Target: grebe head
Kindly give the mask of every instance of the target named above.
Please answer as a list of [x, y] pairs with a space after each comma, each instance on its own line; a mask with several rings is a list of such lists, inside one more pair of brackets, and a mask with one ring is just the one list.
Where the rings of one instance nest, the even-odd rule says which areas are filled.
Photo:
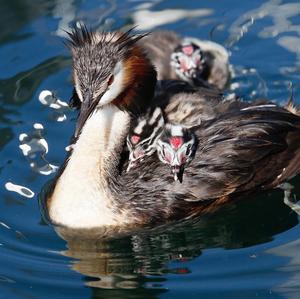
[[204, 69], [205, 64], [205, 60], [204, 55], [199, 46], [198, 46], [193, 43], [183, 43], [177, 47], [171, 56], [171, 64], [175, 69], [176, 74], [184, 81], [190, 81], [197, 77], [201, 76]]
[[178, 180], [182, 183], [182, 178], [185, 166], [187, 166], [192, 160], [194, 158], [197, 147], [197, 140], [193, 132], [189, 129], [184, 128], [180, 125], [167, 124], [163, 133], [159, 139], [157, 143], [157, 153], [160, 160], [164, 163], [170, 165], [172, 173], [174, 176], [174, 181]]
[[157, 107], [153, 110], [150, 110], [144, 115], [136, 119], [133, 124], [127, 137], [127, 145], [130, 153], [129, 156], [129, 164], [127, 170], [128, 171], [133, 167], [137, 165], [138, 162], [142, 161], [145, 157], [153, 154], [156, 150], [156, 144], [158, 139], [162, 133], [164, 126], [164, 119], [161, 108]]
[[75, 86], [75, 90], [81, 107], [75, 135], [78, 136], [85, 122], [94, 110], [109, 104], [115, 105], [132, 113], [139, 113], [145, 109], [148, 105], [153, 96], [156, 82], [156, 73], [153, 67], [143, 51], [136, 43], [139, 40], [146, 35], [132, 35], [130, 30], [124, 33], [118, 32], [107, 33], [103, 32], [90, 32], [83, 24], [78, 28], [74, 29], [68, 33], [69, 37], [69, 47], [71, 48], [73, 61], [73, 75]]

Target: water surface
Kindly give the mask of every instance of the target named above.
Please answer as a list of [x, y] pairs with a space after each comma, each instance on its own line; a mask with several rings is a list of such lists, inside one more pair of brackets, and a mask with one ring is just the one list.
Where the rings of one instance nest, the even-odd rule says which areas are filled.
[[[41, 219], [38, 203], [38, 197], [43, 187], [52, 177], [65, 156], [65, 150], [74, 127], [75, 114], [65, 106], [71, 94], [70, 56], [63, 43], [64, 29], [78, 21], [87, 22], [91, 27], [101, 29], [114, 29], [137, 24], [140, 30], [152, 30], [156, 27], [175, 30], [180, 34], [213, 40], [226, 46], [230, 53], [235, 74], [231, 89], [249, 99], [264, 95], [279, 103], [284, 102], [290, 95], [289, 87], [292, 82], [298, 104], [300, 84], [300, 6], [298, 1], [239, 1], [235, 0], [217, 1], [117, 1], [12, 0], [0, 2], [0, 151], [1, 192], [0, 209], [0, 298], [224, 298], [300, 298], [299, 216], [284, 204], [282, 191], [277, 190], [228, 205], [214, 214], [190, 221], [168, 225], [154, 229], [136, 232], [110, 240], [96, 239], [91, 241], [68, 237], [66, 241]], [[61, 102], [40, 102], [39, 97], [40, 92], [47, 89], [55, 93]], [[300, 195], [299, 176], [292, 181]]]

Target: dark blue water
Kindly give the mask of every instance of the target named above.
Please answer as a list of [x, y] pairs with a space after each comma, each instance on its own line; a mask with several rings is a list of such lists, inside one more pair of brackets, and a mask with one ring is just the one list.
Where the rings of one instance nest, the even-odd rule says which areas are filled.
[[[56, 105], [42, 105], [38, 98], [42, 90], [52, 90], [63, 102], [68, 100], [72, 91], [69, 54], [63, 43], [63, 30], [77, 21], [85, 21], [92, 27], [102, 29], [116, 29], [124, 26], [137, 24], [141, 30], [152, 30], [157, 24], [161, 28], [173, 29], [182, 34], [216, 41], [226, 46], [230, 53], [235, 75], [231, 89], [249, 99], [259, 96], [266, 96], [280, 103], [286, 100], [291, 93], [289, 88], [291, 81], [300, 105], [300, 5], [298, 1], [238, 1], [234, 0], [220, 1], [123, 1], [11, 0], [0, 2], [0, 153], [1, 191], [0, 212], [0, 298], [206, 298], [300, 298], [300, 230], [298, 215], [284, 204], [282, 191], [276, 190], [226, 206], [216, 213], [188, 222], [173, 224], [150, 230], [145, 230], [111, 240], [95, 239], [91, 241], [59, 237], [52, 227], [42, 221], [38, 203], [38, 197], [43, 187], [54, 174], [55, 166], [61, 165], [74, 125], [74, 114], [60, 103]], [[300, 195], [300, 177], [292, 181]]]

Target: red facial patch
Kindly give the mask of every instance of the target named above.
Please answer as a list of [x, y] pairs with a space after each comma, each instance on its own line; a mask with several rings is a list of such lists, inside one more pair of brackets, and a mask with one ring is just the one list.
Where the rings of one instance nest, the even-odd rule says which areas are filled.
[[140, 136], [136, 135], [134, 135], [131, 137], [131, 141], [133, 144], [137, 144], [140, 140]]
[[190, 56], [192, 55], [194, 50], [193, 47], [194, 46], [188, 45], [186, 47], [185, 45], [182, 49], [183, 53], [189, 56]]
[[171, 137], [170, 139], [170, 143], [174, 149], [178, 149], [183, 143], [183, 141], [182, 137]]

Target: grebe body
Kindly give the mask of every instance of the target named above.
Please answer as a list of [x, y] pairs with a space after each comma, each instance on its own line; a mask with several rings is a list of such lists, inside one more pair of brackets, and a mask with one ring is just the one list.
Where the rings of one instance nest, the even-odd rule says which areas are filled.
[[122, 159], [132, 118], [145, 113], [153, 98], [156, 82], [155, 71], [146, 55], [137, 43], [142, 37], [124, 33], [91, 33], [83, 27], [70, 33], [70, 43], [73, 59], [73, 73], [76, 93], [81, 104], [76, 128], [73, 148], [60, 171], [47, 197], [47, 206], [50, 218], [54, 224], [77, 229], [88, 229], [106, 226], [132, 226], [157, 223], [198, 215], [211, 211], [228, 201], [239, 196], [273, 188], [298, 173], [300, 169], [300, 117], [282, 108], [264, 105], [239, 109], [202, 122], [194, 131], [199, 143], [194, 157], [186, 169], [182, 184], [169, 176], [169, 170], [154, 154], [145, 162], [126, 173], [127, 162]]

